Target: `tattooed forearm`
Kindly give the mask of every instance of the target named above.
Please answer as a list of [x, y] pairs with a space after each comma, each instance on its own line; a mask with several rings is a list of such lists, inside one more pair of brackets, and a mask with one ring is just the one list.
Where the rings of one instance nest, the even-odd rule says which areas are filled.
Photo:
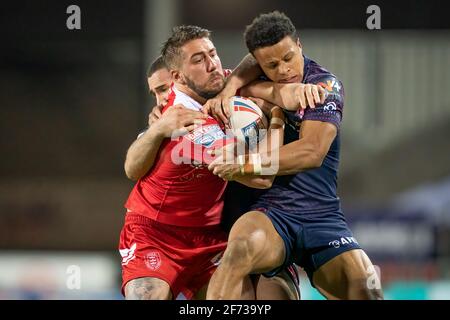
[[125, 288], [125, 296], [127, 300], [167, 300], [171, 299], [171, 294], [170, 289], [167, 283], [159, 279], [155, 278], [146, 277], [132, 280], [128, 282]]

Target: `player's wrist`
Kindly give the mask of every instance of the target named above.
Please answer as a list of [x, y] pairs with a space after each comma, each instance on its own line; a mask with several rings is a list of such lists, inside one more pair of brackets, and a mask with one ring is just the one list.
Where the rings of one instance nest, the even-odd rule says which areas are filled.
[[236, 75], [231, 74], [227, 79], [225, 86], [222, 91], [220, 95], [225, 98], [230, 98], [235, 95], [236, 95], [236, 93], [242, 86], [243, 81]]
[[270, 117], [273, 118], [279, 118], [283, 119], [285, 118], [283, 110], [281, 107], [274, 105], [270, 110]]
[[149, 132], [153, 137], [162, 139], [166, 137], [166, 134], [164, 128], [161, 126], [160, 121], [157, 121], [153, 122], [152, 126], [149, 127]]
[[270, 121], [270, 128], [273, 129], [284, 129], [285, 127], [285, 123], [284, 119], [276, 117], [272, 117]]
[[238, 162], [240, 170], [241, 175], [261, 175], [262, 171], [262, 162], [261, 155], [258, 153], [252, 153], [254, 154], [239, 155], [238, 158]]
[[235, 88], [235, 86], [233, 85], [228, 86], [228, 84], [222, 91], [220, 94], [222, 100], [231, 98], [232, 97], [236, 95], [236, 91], [240, 88]]

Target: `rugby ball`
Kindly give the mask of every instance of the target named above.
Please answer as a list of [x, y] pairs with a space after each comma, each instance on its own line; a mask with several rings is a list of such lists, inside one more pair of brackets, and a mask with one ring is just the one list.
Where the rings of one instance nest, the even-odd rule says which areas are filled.
[[243, 142], [252, 147], [261, 140], [262, 140], [267, 132], [268, 126], [268, 120], [258, 105], [251, 100], [247, 98], [239, 96], [234, 96], [230, 98], [228, 108], [229, 106], [230, 116], [229, 121], [231, 130], [238, 141]]

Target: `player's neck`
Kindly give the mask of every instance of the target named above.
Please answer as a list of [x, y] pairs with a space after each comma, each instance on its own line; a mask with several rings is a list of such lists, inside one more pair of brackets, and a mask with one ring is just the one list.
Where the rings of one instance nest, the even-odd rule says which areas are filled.
[[177, 83], [173, 84], [175, 85], [176, 89], [182, 92], [190, 97], [196, 101], [200, 104], [203, 105], [206, 103], [207, 99], [204, 98], [198, 95], [198, 94], [188, 87], [188, 86]]

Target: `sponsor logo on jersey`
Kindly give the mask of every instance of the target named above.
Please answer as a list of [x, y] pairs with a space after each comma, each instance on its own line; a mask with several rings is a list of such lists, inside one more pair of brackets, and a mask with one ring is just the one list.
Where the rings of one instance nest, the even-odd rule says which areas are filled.
[[344, 245], [348, 245], [353, 243], [358, 244], [357, 240], [353, 237], [340, 237], [342, 238], [338, 239], [328, 242], [330, 247], [339, 248]]
[[323, 107], [324, 111], [335, 111], [337, 110], [337, 106], [335, 102], [331, 101], [332, 102], [329, 102]]
[[207, 147], [211, 146], [214, 142], [215, 141], [214, 137], [208, 134], [205, 134], [194, 141], [195, 144], [200, 144], [206, 147]]
[[212, 145], [215, 141], [224, 139], [226, 136], [224, 132], [220, 129], [219, 125], [213, 124], [215, 125], [206, 125], [200, 126], [192, 132], [186, 136], [189, 140], [198, 145], [202, 145], [208, 147]]
[[333, 80], [328, 80], [325, 82], [320, 82], [316, 84], [319, 85], [329, 92], [331, 92], [335, 91], [335, 92], [339, 93], [341, 89], [341, 87], [339, 83], [336, 79], [331, 79]]

